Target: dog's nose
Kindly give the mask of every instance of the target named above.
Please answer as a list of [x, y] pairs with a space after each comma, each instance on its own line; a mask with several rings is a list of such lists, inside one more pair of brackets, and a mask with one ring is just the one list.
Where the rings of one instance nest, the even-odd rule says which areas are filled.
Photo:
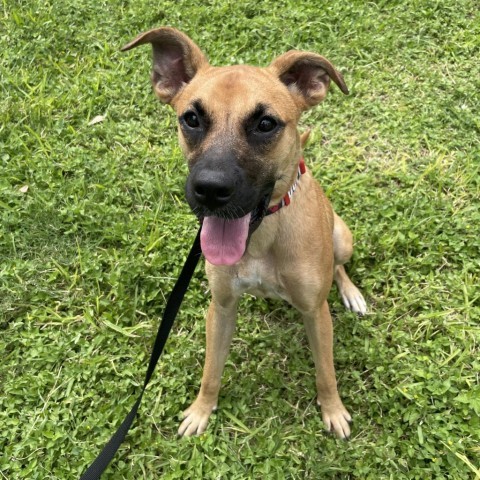
[[198, 173], [193, 183], [193, 187], [195, 199], [201, 204], [207, 206], [210, 210], [214, 210], [227, 204], [233, 195], [235, 187], [233, 179], [222, 171], [203, 170]]

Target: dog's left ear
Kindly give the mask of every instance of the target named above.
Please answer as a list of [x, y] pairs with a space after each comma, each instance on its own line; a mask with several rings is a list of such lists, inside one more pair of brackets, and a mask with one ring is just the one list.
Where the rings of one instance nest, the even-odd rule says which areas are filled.
[[305, 110], [319, 103], [325, 98], [330, 84], [330, 80], [333, 80], [344, 94], [348, 95], [348, 89], [344, 81], [342, 76], [327, 59], [317, 54], [303, 51], [291, 50], [276, 58], [267, 68], [277, 76], [281, 82], [285, 84], [296, 100], [302, 110]]
[[169, 27], [161, 27], [141, 34], [131, 42], [122, 47], [120, 51], [125, 51], [146, 43], [151, 43], [153, 51], [153, 61], [152, 82], [155, 93], [160, 100], [165, 103], [170, 103], [181, 89], [190, 82], [199, 70], [208, 65], [207, 58], [200, 49], [188, 36], [176, 29]]

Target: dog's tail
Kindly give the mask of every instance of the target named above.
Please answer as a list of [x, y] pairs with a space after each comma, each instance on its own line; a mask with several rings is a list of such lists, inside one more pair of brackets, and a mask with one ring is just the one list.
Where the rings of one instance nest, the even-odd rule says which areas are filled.
[[307, 130], [300, 135], [301, 148], [303, 149], [307, 142], [311, 132], [311, 130], [309, 127]]

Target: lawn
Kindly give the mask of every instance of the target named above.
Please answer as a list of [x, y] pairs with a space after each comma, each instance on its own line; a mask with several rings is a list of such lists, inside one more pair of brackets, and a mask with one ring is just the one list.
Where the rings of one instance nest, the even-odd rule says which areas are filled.
[[142, 31], [167, 24], [185, 31], [205, 50], [212, 64], [248, 63], [266, 66], [274, 57], [293, 47], [326, 55], [343, 73], [351, 94], [345, 98], [334, 85], [324, 104], [303, 115], [302, 126], [314, 129], [304, 159], [354, 233], [357, 249], [348, 270], [367, 298], [369, 313], [361, 318], [344, 310], [335, 288], [329, 297], [335, 327], [335, 359], [340, 393], [354, 420], [352, 437], [347, 443], [325, 434], [316, 404], [313, 363], [299, 315], [282, 303], [246, 297], [240, 306], [237, 332], [225, 372], [219, 407], [203, 437], [177, 439], [179, 413], [193, 400], [198, 390], [205, 350], [204, 323], [208, 294], [203, 268], [198, 268], [162, 359], [145, 396], [134, 427], [102, 479], [480, 479], [480, 136], [480, 16], [476, 0], [412, 1], [208, 1], [4, 0], [0, 9], [0, 287], [0, 471], [2, 479], [76, 479], [97, 454], [136, 400], [163, 307], [195, 236], [197, 225], [183, 198], [186, 167], [177, 143], [174, 112], [156, 100], [150, 87], [150, 48], [120, 54], [120, 47]]

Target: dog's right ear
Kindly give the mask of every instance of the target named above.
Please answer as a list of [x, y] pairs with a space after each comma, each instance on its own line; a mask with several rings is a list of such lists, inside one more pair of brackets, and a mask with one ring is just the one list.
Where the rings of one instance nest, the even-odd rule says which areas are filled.
[[154, 29], [141, 34], [131, 42], [122, 47], [120, 51], [125, 51], [146, 43], [151, 43], [153, 51], [153, 59], [152, 82], [155, 93], [160, 100], [165, 103], [171, 103], [177, 94], [196, 74], [202, 68], [208, 66], [207, 58], [200, 49], [189, 37], [178, 30], [170, 27]]

